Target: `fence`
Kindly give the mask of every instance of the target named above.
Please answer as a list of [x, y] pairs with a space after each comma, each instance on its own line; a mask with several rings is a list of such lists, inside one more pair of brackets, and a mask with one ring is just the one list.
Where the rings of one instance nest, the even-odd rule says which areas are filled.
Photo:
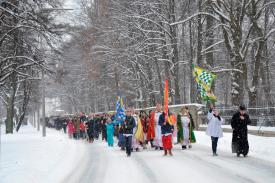
[[[247, 111], [248, 115], [249, 114], [252, 124], [250, 125], [254, 126], [258, 126], [275, 127], [275, 107], [263, 107], [249, 108], [248, 106]], [[225, 124], [230, 124], [230, 122], [234, 113], [239, 109], [237, 108], [229, 108], [217, 107], [217, 108], [220, 112], [221, 116], [225, 119]], [[206, 114], [207, 116], [207, 110], [208, 109], [204, 108], [202, 110], [202, 123], [205, 124], [207, 123]]]

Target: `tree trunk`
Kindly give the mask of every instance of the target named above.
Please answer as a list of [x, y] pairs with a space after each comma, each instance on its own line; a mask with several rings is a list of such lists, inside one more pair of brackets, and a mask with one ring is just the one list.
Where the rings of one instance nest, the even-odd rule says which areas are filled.
[[7, 133], [13, 133], [14, 123], [14, 119], [13, 121], [14, 115], [14, 105], [16, 92], [17, 88], [16, 79], [16, 75], [15, 73], [11, 74], [13, 75], [12, 78], [11, 82], [10, 97], [8, 98], [7, 115], [6, 134]]
[[[197, 64], [202, 67], [203, 65], [201, 52], [202, 50], [202, 24], [201, 15], [198, 15], [197, 22], [197, 27], [198, 25], [197, 30], [197, 56], [196, 61], [197, 59]], [[197, 3], [198, 9], [198, 11], [201, 12], [202, 8], [202, 0], [198, 0], [198, 5]]]
[[[207, 48], [214, 44], [214, 37], [213, 30], [212, 30], [214, 22], [213, 17], [207, 16], [206, 17], [206, 45], [205, 43], [206, 48]], [[208, 49], [206, 55], [206, 63], [211, 67], [215, 66], [214, 65], [214, 52], [213, 54], [214, 47]], [[207, 8], [207, 12], [211, 14], [213, 14], [213, 12], [211, 8]], [[211, 2], [208, 0], [207, 0], [206, 7], [210, 6]]]
[[[172, 62], [174, 65], [172, 74], [174, 79], [175, 95], [175, 101], [172, 103], [175, 104], [180, 104], [181, 102], [179, 84], [179, 72], [178, 53], [177, 36], [177, 31], [176, 26], [170, 26], [170, 31], [172, 36], [171, 38], [172, 50], [173, 48]], [[169, 3], [169, 10], [170, 10], [169, 14], [171, 22], [175, 22], [176, 20], [175, 10], [176, 6], [175, 4], [175, 0], [170, 0]], [[171, 77], [170, 79], [172, 79]], [[170, 88], [172, 88], [171, 86]]]
[[189, 71], [190, 83], [190, 102], [192, 103], [196, 102], [196, 96], [197, 92], [196, 91], [195, 82], [193, 78], [193, 73], [192, 69], [193, 70], [192, 66], [194, 62], [193, 61], [194, 57], [193, 59], [193, 41], [192, 24], [190, 20], [189, 22], [189, 35], [190, 39], [189, 37], [190, 51]]
[[265, 45], [266, 40], [264, 38], [264, 34], [263, 30], [258, 23], [256, 16], [257, 14], [257, 7], [256, 2], [252, 0], [251, 5], [250, 19], [252, 24], [252, 30], [255, 35], [255, 36], [257, 39], [256, 45], [255, 45], [257, 49], [256, 48], [256, 53], [253, 53], [253, 57], [254, 63], [252, 81], [252, 87], [248, 90], [249, 96], [249, 103], [250, 107], [256, 107], [257, 103], [257, 89], [259, 85], [260, 73], [260, 68], [262, 67], [263, 63], [262, 64], [263, 57], [263, 53]]
[[[160, 92], [160, 96], [164, 96], [164, 94], [162, 82], [161, 72], [160, 71], [159, 64], [156, 57], [154, 57], [154, 61], [156, 66], [157, 75], [158, 79], [158, 83]], [[160, 101], [155, 101], [158, 102]]]
[[[274, 102], [273, 103], [273, 98], [271, 94], [271, 85], [270, 72], [269, 65], [270, 67], [269, 60], [269, 56], [267, 42], [266, 40], [263, 50], [263, 52], [265, 64], [264, 63], [263, 69], [261, 73], [262, 73], [263, 86], [265, 95], [265, 97], [269, 106], [273, 106]], [[265, 19], [264, 28], [265, 36], [267, 31], [268, 25], [269, 15], [270, 11], [267, 7], [265, 10]], [[268, 1], [269, 3], [269, 0], [265, 0], [265, 5]]]
[[[24, 121], [25, 115], [29, 101], [30, 95], [30, 86], [27, 80], [25, 80], [23, 86], [24, 84], [24, 95], [22, 107], [22, 112], [20, 112], [19, 122], [18, 123], [16, 127], [16, 131], [18, 132], [20, 128], [23, 121]], [[37, 124], [39, 127], [39, 119], [38, 117]], [[39, 114], [39, 109], [38, 112]]]
[[156, 104], [155, 102], [156, 98], [155, 100], [154, 86], [152, 82], [153, 82], [153, 78], [152, 74], [153, 72], [151, 68], [151, 64], [148, 62], [146, 62], [147, 74], [148, 74], [149, 84], [149, 92], [150, 92], [149, 96], [150, 100], [150, 104], [148, 105], [153, 106], [157, 105]]

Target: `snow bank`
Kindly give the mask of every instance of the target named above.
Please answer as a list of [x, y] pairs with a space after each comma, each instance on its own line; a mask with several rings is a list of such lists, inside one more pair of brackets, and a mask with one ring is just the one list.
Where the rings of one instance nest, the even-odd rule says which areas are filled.
[[[249, 152], [249, 156], [269, 161], [271, 161], [275, 162], [275, 137], [263, 137], [259, 136], [249, 135], [248, 137], [250, 149]], [[219, 150], [221, 154], [222, 153], [221, 151], [227, 152], [231, 152], [232, 133], [224, 133], [224, 137], [219, 139], [218, 146], [218, 152]], [[196, 134], [197, 144], [206, 146], [211, 147], [211, 142], [210, 137], [205, 134], [205, 132], [197, 131], [194, 133]]]
[[60, 182], [72, 171], [74, 166], [86, 152], [85, 150], [86, 146], [84, 143], [70, 139], [66, 135], [61, 132], [49, 129], [47, 129], [47, 137], [42, 137], [41, 132], [36, 131], [32, 126], [28, 125], [29, 126], [23, 126], [18, 133], [12, 134], [3, 134], [4, 130], [2, 125], [1, 142], [0, 177], [2, 183], [13, 183], [17, 182], [24, 183], [40, 182], [38, 183], [49, 182]]

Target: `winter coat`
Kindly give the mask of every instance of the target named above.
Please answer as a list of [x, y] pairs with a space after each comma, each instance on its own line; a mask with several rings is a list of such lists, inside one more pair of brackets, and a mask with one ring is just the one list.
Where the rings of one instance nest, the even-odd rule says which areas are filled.
[[98, 138], [99, 134], [99, 129], [100, 131], [99, 122], [100, 124], [99, 118], [93, 118], [89, 121], [91, 121], [92, 127], [92, 131], [93, 137]]
[[135, 120], [133, 116], [126, 116], [124, 124], [122, 125], [123, 133], [123, 134], [127, 134], [128, 135], [133, 134], [133, 129], [135, 126]]
[[248, 114], [244, 114], [244, 120], [243, 120], [239, 117], [241, 116], [240, 112], [238, 112], [234, 114], [231, 121], [231, 126], [233, 130], [232, 143], [232, 152], [235, 153], [235, 152], [246, 155], [248, 153], [249, 149], [248, 139], [247, 134], [247, 125], [251, 124], [251, 121]]
[[103, 124], [102, 122], [101, 127], [102, 137], [105, 138], [107, 137], [107, 126], [105, 125], [107, 125], [105, 121], [103, 121]]
[[79, 117], [75, 117], [74, 121], [74, 125], [76, 130], [76, 133], [79, 133], [80, 127], [80, 118]]
[[109, 145], [113, 145], [114, 141], [113, 139], [114, 133], [114, 127], [113, 123], [110, 123], [106, 125], [107, 133], [107, 141]]
[[80, 124], [80, 129], [81, 131], [85, 131], [85, 126], [84, 122], [81, 121]]
[[174, 126], [169, 124], [167, 121], [165, 124], [165, 113], [162, 113], [159, 118], [159, 124], [161, 127], [161, 131], [162, 135], [165, 135], [172, 134], [174, 130]]
[[73, 121], [69, 121], [67, 126], [68, 128], [68, 133], [71, 134], [75, 133], [75, 128], [73, 123], [71, 122]]
[[95, 130], [94, 125], [95, 121], [92, 119], [91, 119], [86, 123], [87, 133], [89, 137], [90, 138], [94, 138], [95, 136]]
[[215, 137], [223, 137], [223, 133], [221, 125], [225, 122], [224, 121], [220, 116], [215, 116], [213, 112], [208, 112], [207, 118], [209, 122], [208, 125], [207, 130], [206, 128], [206, 133], [208, 136]]
[[192, 128], [193, 131], [195, 128], [195, 126], [193, 118], [191, 113], [189, 111], [188, 113], [190, 120], [191, 123], [189, 123], [189, 127]]

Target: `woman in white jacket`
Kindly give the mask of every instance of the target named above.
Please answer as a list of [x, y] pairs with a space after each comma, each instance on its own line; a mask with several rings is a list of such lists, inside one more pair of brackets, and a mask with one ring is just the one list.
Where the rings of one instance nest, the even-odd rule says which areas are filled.
[[212, 146], [213, 156], [218, 156], [217, 151], [217, 147], [218, 139], [222, 137], [223, 137], [223, 133], [221, 125], [225, 122], [224, 121], [220, 116], [218, 111], [212, 107], [211, 108], [208, 113], [207, 117], [209, 122], [208, 125], [206, 132], [207, 135], [211, 137], [212, 142]]

